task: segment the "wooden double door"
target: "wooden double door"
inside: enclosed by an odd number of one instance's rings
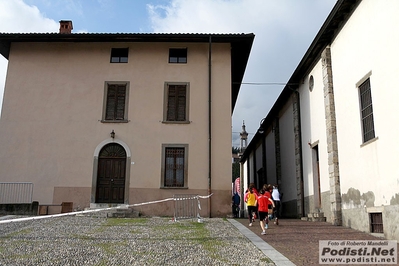
[[[126,171],[126,152],[123,147],[118,144],[112,143],[103,147],[99,155],[97,177],[96,199],[96,203],[124,203],[125,193]]]

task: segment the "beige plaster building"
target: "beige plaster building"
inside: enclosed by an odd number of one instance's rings
[[[201,216],[226,216],[231,210],[231,118],[254,38],[252,34],[72,34],[72,21],[60,21],[60,33],[0,34],[0,52],[8,61],[8,66],[0,127],[0,182],[30,182],[34,184],[33,200],[43,204],[59,204],[63,202],[73,202],[74,209],[82,209],[90,207],[126,205],[170,198],[175,194],[196,194],[204,196],[214,193],[209,200],[201,200]],[[142,213],[152,215],[173,215],[173,201],[136,208]]]

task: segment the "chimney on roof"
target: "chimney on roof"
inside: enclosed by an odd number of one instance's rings
[[[60,26],[59,33],[62,34],[71,34],[72,28],[73,30],[72,21],[70,20],[61,20],[60,22],[59,20]]]

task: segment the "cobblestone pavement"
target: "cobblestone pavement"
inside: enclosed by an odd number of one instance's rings
[[[227,265],[245,266],[250,265],[275,265],[272,261],[245,236],[231,224],[228,220],[220,218],[204,218],[202,224],[192,219],[175,221],[165,217],[139,218],[110,218],[78,216],[61,217],[17,222],[9,222],[0,224],[0,266],[51,265],[68,265],[73,266],[90,265],[94,266],[155,265],[218,265],[222,266]]]
[[[278,226],[271,223],[269,223],[269,229],[266,230],[266,235],[262,235],[258,219],[251,228],[249,225],[248,219],[241,218],[236,220],[245,226],[264,240],[275,249],[286,257],[296,265],[319,265],[319,240],[385,240],[384,238],[380,238],[367,233],[341,226],[334,226],[326,222],[315,222],[303,221],[299,219],[281,219]],[[399,258],[399,243],[398,246],[398,254],[397,258]]]

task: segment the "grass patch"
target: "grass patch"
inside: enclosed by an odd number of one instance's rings
[[[114,246],[115,248],[115,243],[99,243],[95,245],[99,247],[100,247],[100,248],[105,251],[104,252],[111,255],[115,254],[115,251],[116,253]]]
[[[6,234],[6,238],[10,238],[15,237],[21,235],[28,234],[32,232],[32,229],[24,229],[22,230],[13,232],[7,235]]]
[[[205,250],[209,252],[209,256],[212,258],[221,260],[222,258],[217,254],[219,249],[227,244],[222,241],[217,239],[212,238],[208,229],[206,228],[205,223],[197,223],[193,222],[191,223],[195,229],[195,233],[194,233],[197,237],[197,242],[201,245],[202,245]]]
[[[219,260],[223,259],[217,254],[219,249],[227,244],[221,240],[216,239],[212,237],[209,231],[206,227],[206,223],[190,222],[183,222],[181,223],[174,223],[168,225],[168,231],[172,233],[173,236],[170,237],[169,240],[177,240],[183,238],[190,240],[194,243],[196,243],[200,245],[208,252],[210,257]],[[164,226],[158,226],[153,230],[160,231],[165,230]]]
[[[273,262],[270,258],[266,257],[262,258],[260,258],[260,261],[263,262],[269,263],[273,263]]]
[[[102,226],[124,226],[131,225],[144,224],[148,221],[147,220],[146,218],[108,218],[106,223]]]
[[[94,240],[97,238],[90,236],[86,235],[82,235],[74,234],[72,235],[73,237],[74,238],[82,240]]]
[[[112,255],[116,254],[116,251],[121,247],[126,246],[128,245],[126,241],[121,242],[123,243],[118,243],[110,242],[98,243],[94,245],[97,246],[100,248],[106,253],[110,255]]]

